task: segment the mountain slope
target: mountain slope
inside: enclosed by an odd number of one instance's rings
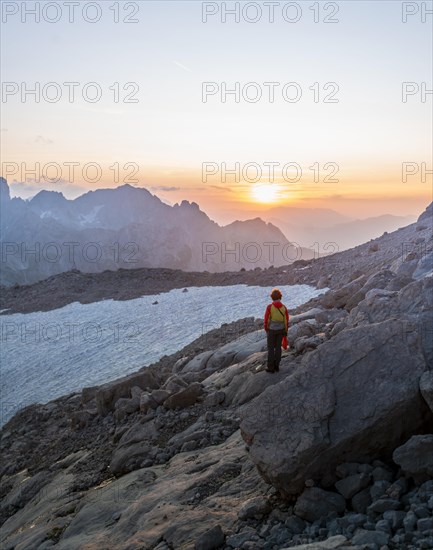
[[[290,349],[284,352],[279,373],[266,373],[266,339],[261,320],[247,319],[210,331],[177,353],[118,380],[70,394],[46,404],[34,404],[18,412],[2,429],[1,501],[0,505],[1,541],[6,548],[107,548],[118,550],[129,548],[216,548],[300,548],[306,549],[367,548],[414,549],[432,547],[433,497],[433,341],[430,336],[433,318],[433,204],[412,225],[344,252],[293,266],[243,274],[262,278],[263,282],[287,276],[305,283],[326,277],[330,291],[291,312],[289,335]]]

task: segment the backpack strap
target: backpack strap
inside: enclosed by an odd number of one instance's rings
[[[285,315],[281,310],[281,309],[275,306],[273,307],[276,307],[277,311],[281,314],[284,320],[285,320]],[[285,307],[284,305],[283,307]]]

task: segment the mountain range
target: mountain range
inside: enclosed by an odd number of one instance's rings
[[[184,200],[180,204],[168,205],[146,189],[124,185],[114,189],[100,189],[88,192],[71,201],[59,192],[42,190],[31,199],[11,198],[7,180],[0,178],[1,219],[0,238],[2,249],[0,283],[4,285],[31,284],[57,274],[75,269],[88,273],[145,267],[178,269],[184,271],[208,271],[212,273],[287,265],[298,259],[307,260],[351,247],[411,222],[413,218],[387,215],[357,221],[333,210],[286,207],[271,208],[260,217],[234,222],[221,226],[200,209],[198,204]]]
[[[279,206],[260,212],[261,219],[278,227],[289,240],[300,246],[313,249],[323,254],[327,254],[348,249],[357,246],[386,232],[390,232],[414,222],[417,216],[399,216],[387,214],[361,219],[357,219],[328,208],[308,208],[284,206]]]
[[[315,251],[294,247],[277,227],[258,218],[244,221],[238,221],[222,226],[214,222],[193,202],[183,201],[172,206],[165,203],[145,189],[124,185],[114,189],[101,189],[88,192],[74,200],[68,200],[59,192],[41,191],[30,200],[11,198],[7,180],[0,178],[2,265],[0,282],[5,285],[29,284],[72,269],[93,273],[122,268],[161,267],[191,271],[220,272],[283,265],[300,258],[311,259]]]

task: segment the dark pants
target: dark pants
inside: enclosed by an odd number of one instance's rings
[[[275,330],[269,329],[267,332],[267,344],[268,350],[267,369],[270,371],[278,371],[281,358],[281,347],[283,336],[287,335],[285,330]]]

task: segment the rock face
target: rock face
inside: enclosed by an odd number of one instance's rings
[[[412,283],[398,292],[388,293],[368,291],[365,298],[350,313],[346,329],[305,356],[299,368],[279,384],[269,387],[254,401],[246,406],[242,413],[241,431],[250,448],[251,457],[264,478],[286,494],[296,495],[301,492],[307,478],[322,479],[330,474],[343,455],[346,460],[367,460],[379,456],[390,456],[395,448],[415,433],[420,433],[427,428],[433,429],[433,416],[419,390],[420,379],[427,368],[431,353],[430,346],[415,323],[423,323],[432,312],[432,278]]]

